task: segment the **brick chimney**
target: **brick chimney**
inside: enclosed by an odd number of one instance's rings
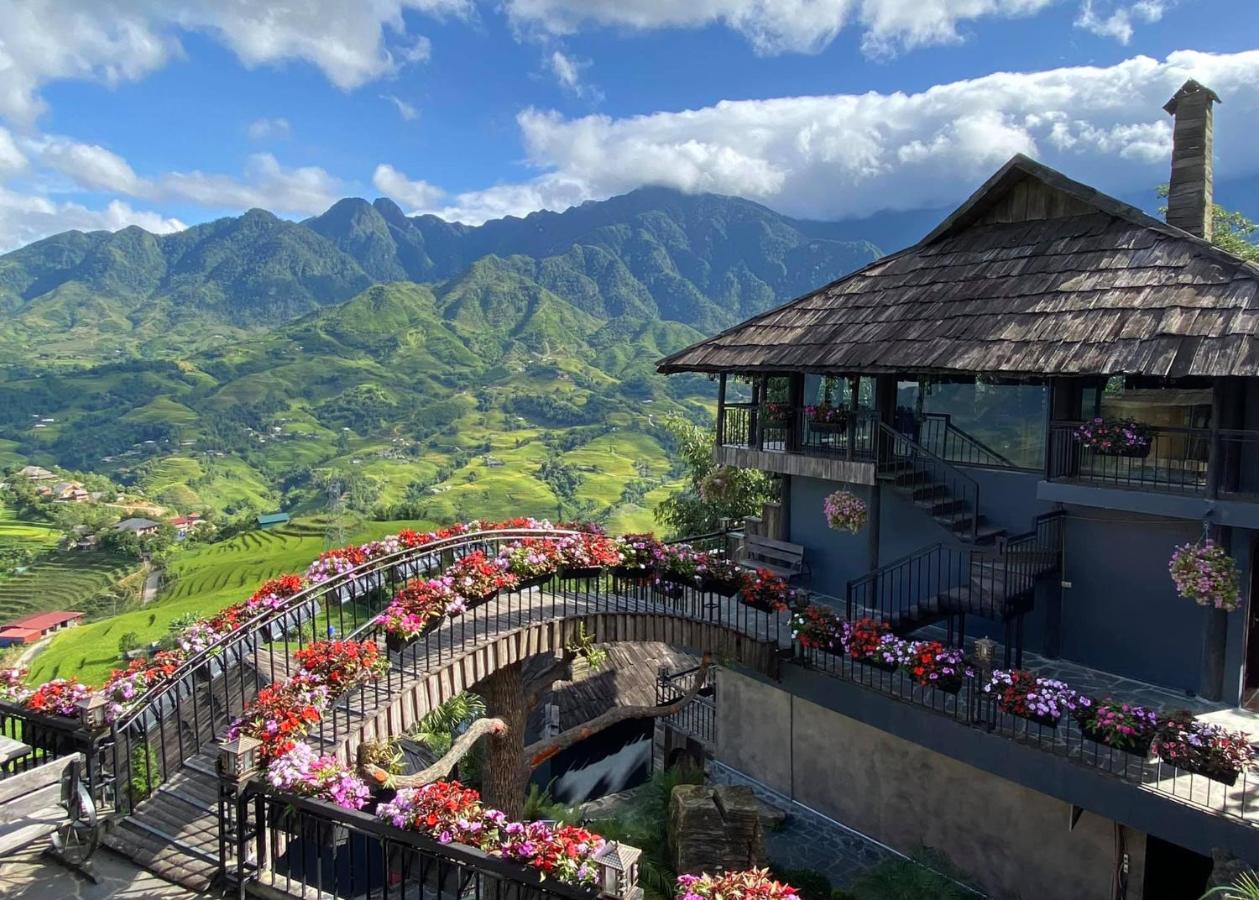
[[[1212,176],[1213,120],[1212,103],[1221,101],[1213,91],[1190,78],[1163,107],[1174,118],[1172,164],[1166,221],[1170,224],[1206,240],[1212,238],[1212,215],[1213,193]]]

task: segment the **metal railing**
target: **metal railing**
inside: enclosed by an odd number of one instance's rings
[[[1222,459],[1222,447],[1228,447],[1230,452],[1238,453],[1249,443],[1248,450],[1259,449],[1259,433],[1240,431],[1213,432],[1209,429],[1159,427],[1150,430],[1149,443],[1130,451],[1106,451],[1087,445],[1078,436],[1079,422],[1054,422],[1050,428],[1049,462],[1046,476],[1051,480],[1076,481],[1112,487],[1136,488],[1170,493],[1201,494],[1207,492],[1213,440],[1216,444],[1216,459]]]
[[[938,455],[885,423],[879,423],[878,473],[914,493],[915,502],[934,503],[926,508],[932,516],[945,524],[955,535],[972,540],[977,539],[980,514],[979,485],[975,480]]]
[[[717,683],[714,670],[710,670],[705,684],[694,699],[680,710],[663,719],[664,723],[691,737],[711,747],[715,744],[716,728],[716,695]],[[671,673],[664,668],[659,672],[656,683],[656,706],[664,706],[676,702],[684,697],[693,685],[693,679],[699,670],[698,666]]]
[[[1053,512],[1037,516],[1032,531],[999,541],[991,547],[961,547],[941,542],[891,562],[847,584],[844,612],[849,621],[867,615],[886,621],[896,631],[907,631],[943,620],[947,623],[948,642],[965,635],[965,616],[970,615],[1001,622],[1006,626],[1005,653],[1015,655],[1015,664],[1021,664],[1022,642],[1022,616],[1030,607],[1037,579],[1060,569],[1065,513]]]
[[[1136,788],[1214,814],[1228,816],[1252,827],[1259,826],[1259,774],[1244,769],[1233,786],[1209,778],[1205,775],[1179,769],[1144,752],[1130,752],[1102,743],[1085,731],[1077,720],[1066,715],[1055,725],[1029,720],[1001,710],[994,696],[984,691],[982,674],[963,678],[957,693],[918,684],[904,668],[891,671],[835,653],[797,646],[795,662],[823,673],[856,684],[969,727],[991,733],[1128,782]]]
[[[256,779],[245,784],[237,797],[230,800],[234,807],[233,866],[227,877],[240,889],[251,880],[292,896],[350,900],[367,897],[383,900],[424,897],[428,900],[593,900],[600,891],[565,883],[530,868],[463,845],[441,843],[422,834],[393,827],[370,814],[288,794],[274,794]]]
[[[34,746],[35,752],[6,765],[6,773],[72,752],[84,752],[89,764],[88,778],[98,807],[125,816],[200,753],[208,766],[214,746],[265,685],[285,680],[297,669],[291,655],[311,642],[331,636],[375,640],[385,649],[385,635],[374,619],[406,580],[436,575],[458,557],[480,549],[492,555],[507,544],[529,537],[563,537],[574,532],[561,530],[513,529],[456,536],[382,557],[307,588],[187,658],[171,676],[144,694],[138,704],[117,718],[103,733],[89,734],[77,720],[36,715],[15,704],[0,703],[0,732]],[[353,688],[334,700],[311,735],[325,746],[334,746],[359,726],[361,710],[377,708],[427,667],[449,662],[481,634],[524,625],[539,619],[600,612],[665,612],[698,621],[718,622],[732,629],[778,643],[784,626],[780,619],[736,602],[723,602],[695,587],[659,584],[649,579],[626,580],[606,573],[596,578],[556,577],[544,588],[550,600],[540,604],[534,589],[501,591],[495,602],[477,605],[421,638],[408,654],[392,653],[388,676]],[[699,550],[732,553],[730,532],[715,532],[686,540]]]
[[[1019,468],[1016,464],[978,438],[953,424],[951,415],[944,413],[925,413],[920,423],[918,442],[944,460],[959,464],[1003,468]]]

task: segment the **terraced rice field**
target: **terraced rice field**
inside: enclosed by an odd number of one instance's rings
[[[41,550],[53,547],[57,544],[60,534],[56,529],[44,523],[30,522],[19,519],[15,511],[5,503],[0,502],[0,547],[15,546],[36,550]]]
[[[21,574],[0,577],[0,623],[35,612],[58,609],[84,609],[92,598],[109,588],[136,568],[135,562],[108,552],[54,552],[40,558]]]

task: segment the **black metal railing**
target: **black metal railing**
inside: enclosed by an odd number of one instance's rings
[[[1202,494],[1208,491],[1213,442],[1217,460],[1222,460],[1225,446],[1231,454],[1259,448],[1259,434],[1242,431],[1213,431],[1209,429],[1158,427],[1150,430],[1148,441],[1131,450],[1104,450],[1086,443],[1078,437],[1079,422],[1054,422],[1050,429],[1049,464],[1047,474],[1050,480],[1076,481],[1111,487],[1122,487],[1174,493]]]
[[[920,423],[918,442],[939,457],[951,463],[998,468],[1019,468],[1015,463],[970,433],[956,426],[953,422],[951,415],[943,413],[925,413]]]
[[[331,636],[374,640],[385,649],[385,635],[374,619],[407,579],[436,575],[459,556],[478,550],[493,555],[505,545],[529,537],[560,537],[574,533],[562,530],[512,529],[459,536],[396,552],[309,587],[186,659],[177,670],[101,733],[89,736],[77,720],[38,716],[15,704],[0,704],[2,732],[37,749],[7,766],[5,772],[71,752],[85,752],[93,795],[100,808],[125,816],[200,753],[202,765],[211,766],[216,744],[264,686],[287,679],[297,667],[291,655],[311,642]],[[421,638],[404,653],[392,653],[389,676],[354,687],[334,700],[312,735],[326,747],[335,747],[360,727],[363,711],[378,708],[412,679],[454,659],[482,636],[544,619],[600,612],[663,612],[698,621],[712,622],[776,644],[786,639],[783,619],[693,587],[659,583],[653,579],[622,579],[606,573],[596,578],[556,577],[544,587],[501,592],[494,602],[477,605]],[[732,556],[734,537],[725,530],[685,540],[698,549]]]
[[[979,483],[938,455],[885,423],[879,423],[878,474],[913,492],[915,501],[923,505],[934,518],[946,525],[955,535],[972,540],[977,539],[980,515]]]
[[[680,710],[662,719],[666,724],[689,736],[694,738],[711,747],[715,744],[716,730],[716,696],[717,682],[714,670],[710,669],[705,684],[694,698]],[[656,684],[656,706],[664,706],[678,702],[692,689],[699,666],[673,672],[663,669],[658,673]]]
[[[1259,774],[1245,769],[1233,786],[1174,766],[1152,757],[1149,751],[1130,752],[1102,743],[1085,731],[1077,720],[1065,715],[1056,725],[1033,721],[1001,710],[993,694],[984,691],[985,676],[980,672],[964,678],[957,693],[919,684],[903,667],[892,671],[840,654],[796,646],[795,663],[862,686],[896,700],[951,719],[959,724],[988,732],[1120,779],[1138,788],[1212,814],[1225,815],[1252,827],[1259,826]]]
[[[460,844],[444,844],[418,833],[397,828],[371,815],[296,796],[272,793],[256,779],[243,786],[234,802],[232,864],[227,878],[240,890],[250,881],[297,897],[314,896],[336,900],[426,898],[430,900],[595,900],[598,889],[567,884],[527,867]]]
[[[865,615],[887,622],[895,631],[904,632],[941,621],[947,622],[947,640],[961,639],[965,633],[965,617],[971,615],[1005,624],[1006,631],[1005,649],[1021,665],[1022,615],[1030,606],[1037,579],[1060,569],[1065,513],[1053,512],[1038,516],[1031,531],[982,547],[961,547],[942,542],[902,557],[848,583],[843,611],[850,622]]]

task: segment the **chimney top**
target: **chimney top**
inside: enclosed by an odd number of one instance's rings
[[[1199,94],[1205,94],[1204,99],[1218,103],[1222,102],[1217,94],[1212,90],[1202,85],[1194,79],[1190,78],[1182,86],[1163,107],[1168,114],[1175,115],[1179,102],[1187,97]]]
[[[1169,224],[1207,241],[1212,239],[1213,195],[1213,118],[1212,105],[1220,98],[1211,90],[1190,78],[1163,107],[1174,118],[1171,172],[1166,219]]]

